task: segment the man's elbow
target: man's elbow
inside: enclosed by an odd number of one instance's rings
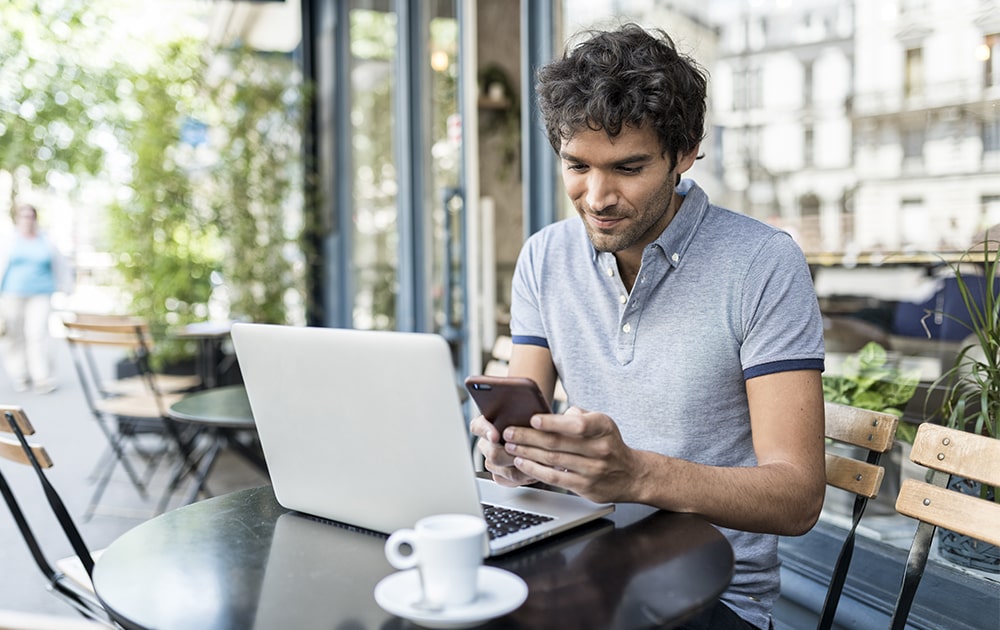
[[[823,507],[825,495],[825,484],[815,487],[803,492],[799,498],[795,500],[794,508],[789,511],[789,518],[787,524],[787,530],[781,535],[792,536],[800,536],[809,532],[817,522]]]

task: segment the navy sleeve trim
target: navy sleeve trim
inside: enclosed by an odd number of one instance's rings
[[[542,347],[548,349],[549,347],[547,339],[541,337],[529,336],[512,336],[512,341],[514,344],[531,345]]]
[[[744,379],[748,380],[755,377],[787,371],[806,370],[816,370],[823,371],[825,368],[823,359],[802,359],[798,360],[790,360],[773,362],[751,367],[744,370]]]

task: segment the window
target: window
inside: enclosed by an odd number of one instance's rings
[[[979,57],[982,60],[984,68],[984,87],[993,87],[1000,86],[1000,34],[991,34],[984,37],[984,43],[980,46]]]
[[[980,200],[981,204],[981,218],[980,225],[985,229],[1000,224],[1000,195],[983,195]]]
[[[1000,152],[1000,120],[994,120],[981,123],[981,133],[983,153],[993,153]]]
[[[754,68],[749,71],[747,79],[748,79],[747,92],[748,106],[750,109],[763,107],[763,83],[762,72],[760,68]]]
[[[803,88],[803,105],[807,107],[812,106],[813,94],[813,87],[814,69],[812,61],[805,61],[803,68],[803,80],[802,84]]]
[[[912,246],[924,249],[932,249],[934,245],[934,239],[927,227],[931,224],[929,211],[922,198],[901,199],[900,221],[901,219],[900,231],[904,246]]]
[[[814,130],[812,126],[806,126],[804,130],[803,145],[803,162],[804,166],[813,166],[814,162]]]
[[[903,130],[902,139],[903,159],[908,160],[922,159],[923,154],[923,149],[925,138],[925,133],[923,128],[912,128]]]
[[[905,55],[904,96],[908,98],[916,96],[922,95],[924,87],[922,48],[910,48],[905,51]]]
[[[762,77],[760,68],[751,68],[747,69],[736,69],[733,73],[733,98],[732,109],[735,111],[758,108],[762,106]]]
[[[732,83],[733,87],[732,96],[732,109],[735,111],[746,109],[746,98],[747,74],[745,70],[736,68],[733,72]]]
[[[807,193],[800,198],[800,212],[802,217],[817,217],[820,213],[820,200],[818,196],[812,193]]]

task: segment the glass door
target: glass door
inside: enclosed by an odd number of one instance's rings
[[[397,123],[394,115],[393,100],[396,94],[395,66],[397,61],[398,17],[390,2],[370,2],[354,0],[349,13],[350,61],[350,102],[349,106],[352,207],[350,249],[350,296],[352,328],[393,330],[397,324],[396,297],[400,261],[399,254],[398,205],[399,197],[397,163],[393,131]]]
[[[459,82],[458,27],[454,2],[443,0],[422,3],[352,0],[348,16],[350,46],[349,81],[351,221],[350,268],[351,327],[366,329],[434,331],[445,335],[457,347],[461,343],[464,302],[462,279],[463,194],[460,186],[462,126],[458,114]]]

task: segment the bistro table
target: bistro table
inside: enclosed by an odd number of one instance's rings
[[[194,483],[186,502],[191,503],[203,492],[207,492],[206,481],[223,449],[231,449],[264,473],[268,470],[262,456],[253,443],[256,437],[254,419],[244,385],[231,385],[193,392],[185,396],[170,406],[168,414],[173,420],[197,426],[201,431],[207,445],[199,458]],[[174,477],[178,481],[184,477],[183,473]],[[251,443],[245,442],[249,435]]]
[[[223,374],[228,366],[221,360],[223,342],[229,338],[233,321],[206,321],[188,324],[173,333],[174,338],[181,339],[197,340],[199,346],[197,364],[198,372],[206,388],[213,388],[219,384]]]
[[[288,511],[277,503],[269,485],[216,497],[171,511],[135,527],[112,543],[103,553],[92,576],[97,595],[118,623],[129,629],[214,629],[409,628],[411,623],[387,613],[376,604],[373,594],[377,582],[394,571],[383,555],[384,536]],[[698,516],[660,511],[636,504],[621,504],[610,516],[486,562],[520,575],[530,587],[527,601],[514,612],[485,624],[485,628],[617,628],[670,627],[714,603],[731,579],[734,563],[731,545],[717,529]]]

